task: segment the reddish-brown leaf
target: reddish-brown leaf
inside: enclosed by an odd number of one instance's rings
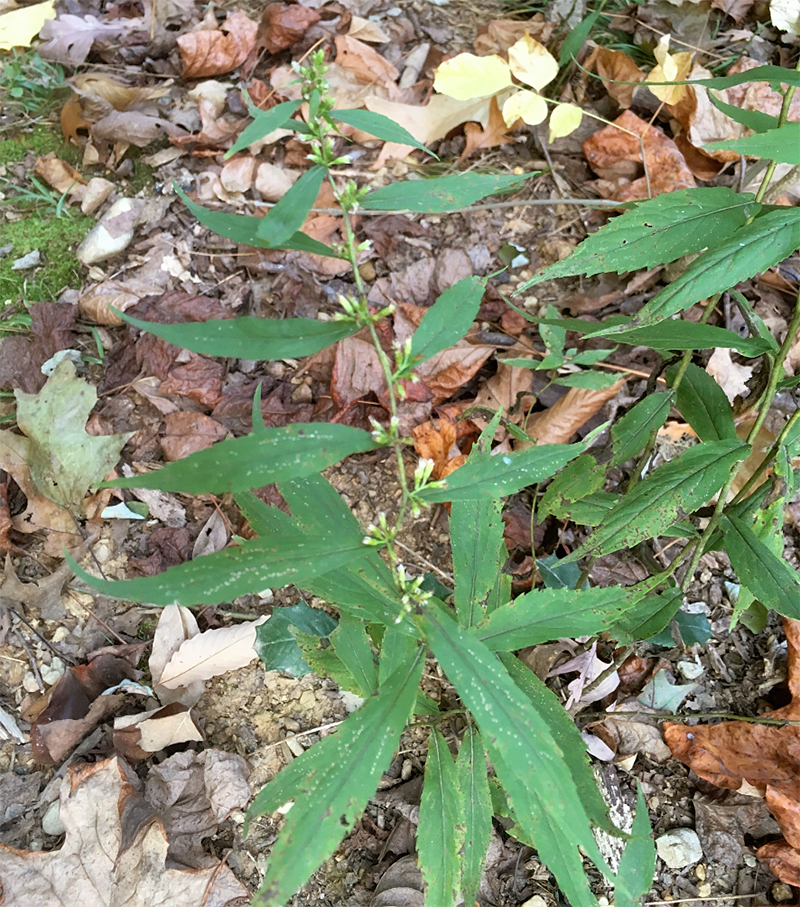
[[[166,435],[160,441],[166,460],[171,461],[182,459],[193,453],[207,448],[227,435],[227,429],[214,419],[204,414],[186,411],[165,414]]]
[[[258,30],[256,46],[274,54],[291,47],[295,43],[303,36],[308,28],[320,20],[320,15],[317,11],[298,4],[276,3],[269,3],[264,10]]]
[[[219,29],[198,31],[181,35],[177,40],[183,67],[183,77],[187,80],[227,73],[241,65],[255,47],[258,25],[239,9],[231,13]]]

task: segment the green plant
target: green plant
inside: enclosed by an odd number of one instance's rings
[[[442,482],[432,482],[430,461],[406,475],[396,407],[417,365],[461,339],[477,314],[486,280],[469,277],[443,293],[425,315],[412,338],[391,357],[382,349],[376,326],[391,310],[371,311],[356,263],[359,249],[351,218],[358,208],[441,212],[470,204],[523,178],[464,174],[370,190],[337,178],[336,123],[346,122],[384,139],[417,144],[390,120],[361,110],[333,110],[319,52],[299,71],[308,122],[292,120],[300,101],[257,112],[231,153],[286,125],[305,135],[313,165],[263,219],[210,212],[181,195],[202,224],[231,239],[266,248],[300,249],[348,260],[357,292],[342,298],[337,321],[241,319],[165,326],[122,316],[130,324],[201,353],[252,359],[304,357],[362,329],[371,337],[386,380],[391,418],[369,433],[338,424],[307,424],[267,430],[256,394],[251,435],[226,441],[158,471],[107,484],[188,493],[232,493],[258,538],[145,578],[115,582],[92,577],[71,560],[76,573],[104,593],[160,605],[218,603],[260,589],[293,583],[338,608],[339,621],[303,605],[259,628],[257,648],[268,667],[285,667],[288,647],[297,657],[365,700],[337,730],[281,771],[255,798],[247,821],[281,810],[287,816],[255,905],[283,905],[353,826],[386,769],[408,720],[431,727],[417,842],[430,907],[451,907],[459,889],[468,903],[474,901],[494,813],[510,818],[512,835],[536,848],[573,907],[595,904],[582,862],[587,857],[614,886],[617,905],[635,905],[651,884],[655,859],[642,792],[628,833],[616,829],[595,783],[578,731],[556,696],[512,653],[556,637],[605,634],[627,646],[663,630],[678,612],[702,554],[722,547],[743,583],[737,614],[754,601],[792,617],[800,617],[800,579],[780,556],[782,509],[800,484],[790,462],[800,436],[800,414],[789,419],[764,460],[731,501],[728,492],[777,391],[800,382],[783,377],[782,364],[800,322],[798,303],[786,341],[779,347],[741,295],[733,293],[751,328],[750,338],[706,324],[720,293],[776,263],[800,246],[800,210],[764,205],[770,170],[756,198],[717,188],[679,192],[636,205],[585,241],[575,254],[531,279],[644,268],[699,252],[693,263],[635,316],[593,325],[577,319],[539,319],[550,354],[542,365],[556,381],[563,361],[581,356],[563,348],[566,328],[652,348],[665,356],[645,395],[613,425],[603,449],[592,449],[598,431],[576,444],[533,445],[493,458],[490,446],[502,413],[497,413],[462,466]],[[549,480],[538,509],[594,529],[571,556],[539,565],[545,585],[512,600],[510,579],[502,573],[505,557],[501,516],[503,497]],[[396,516],[380,515],[365,531],[320,471],[350,455],[383,446],[393,450],[402,494]],[[406,571],[395,541],[405,516],[435,502],[449,502],[454,589],[432,588]],[[749,439],[738,439],[731,407],[719,386],[692,361],[695,351],[725,346],[759,361],[768,376]],[[630,588],[590,587],[593,557],[666,536],[686,540],[668,567]],[[749,142],[779,161],[796,150],[785,114],[799,74],[764,66],[738,77],[707,82],[713,88],[753,79],[790,84],[782,116]],[[344,241],[329,248],[299,230],[326,177],[342,209]],[[656,432],[674,405],[701,441],[664,466],[648,469]],[[459,703],[445,714],[418,687],[429,650],[454,688]],[[599,829],[624,840],[620,864],[610,867],[594,837]],[[636,460],[625,492],[603,491],[608,469]],[[275,482],[291,513],[264,504],[250,489]],[[709,299],[700,324],[674,317],[703,299]],[[718,502],[703,530],[689,518],[716,496]],[[455,761],[443,733],[462,736]],[[663,370],[670,389],[651,390]]]
[[[27,114],[42,117],[59,103],[59,96],[65,88],[65,71],[60,64],[45,60],[35,51],[19,52],[14,50],[4,59],[0,75],[0,94],[5,95],[2,102]]]

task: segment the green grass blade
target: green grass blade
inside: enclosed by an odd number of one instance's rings
[[[717,241],[742,227],[760,208],[752,195],[737,193],[726,187],[679,190],[640,203],[587,237],[569,257],[542,270],[518,289],[517,293],[544,280],[558,277],[628,271],[674,261],[684,255],[699,252],[708,247],[710,239]]]
[[[683,454],[655,470],[609,510],[600,526],[581,547],[566,558],[564,562],[572,562],[588,555],[600,555],[635,545],[643,540],[660,536],[674,524],[681,512],[690,513],[710,500],[722,487],[732,466],[749,454],[749,445],[737,439],[705,442],[686,450]]]
[[[487,852],[491,839],[493,813],[487,771],[486,758],[479,731],[470,725],[465,732],[456,763],[458,787],[463,807],[464,827],[464,843],[461,867],[461,890],[466,906],[475,904]]]
[[[460,870],[459,852],[463,842],[464,832],[463,816],[457,781],[456,767],[446,742],[439,730],[434,728],[430,735],[425,769],[424,784],[420,805],[417,841],[420,867],[426,887],[425,898],[426,907],[454,907],[459,884]]]
[[[320,864],[331,855],[342,838],[349,832],[375,790],[382,774],[388,768],[415,700],[424,662],[422,649],[418,648],[411,659],[392,674],[380,691],[349,717],[333,737],[327,738],[309,751],[312,755],[305,761],[306,753],[292,763],[288,782],[279,783],[277,793],[258,798],[250,811],[250,816],[271,812],[291,797],[294,801],[278,839],[272,850],[264,882],[252,902],[252,907],[282,907]],[[306,767],[310,770],[302,777]]]
[[[122,312],[116,312],[125,322],[176,345],[205,355],[258,360],[273,360],[285,358],[298,358],[313,354],[356,332],[358,328],[351,322],[323,322],[308,318],[266,319],[249,316],[169,325],[137,319]]]
[[[264,485],[316,473],[354,453],[374,449],[376,445],[369,433],[344,425],[325,423],[290,425],[266,430],[242,437],[223,441],[155,471],[104,483],[102,487],[147,488],[174,492],[223,494],[227,492],[239,492]]]

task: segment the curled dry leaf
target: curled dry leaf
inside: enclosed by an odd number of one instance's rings
[[[584,142],[584,154],[591,167],[604,181],[610,181],[608,197],[622,201],[640,199],[695,186],[695,180],[684,159],[673,141],[660,130],[648,124],[627,109],[614,123],[599,130]],[[644,147],[644,164],[642,153]]]
[[[412,431],[415,449],[421,458],[432,460],[434,464],[432,475],[435,480],[443,479],[466,461],[466,456],[462,454],[457,444],[458,433],[455,423],[446,416],[434,422],[430,421],[417,426]]]
[[[637,86],[632,84],[619,84],[619,82],[641,82],[646,75],[627,54],[607,48],[597,46],[585,64],[586,71],[590,71],[594,68],[603,81],[603,85],[608,93],[621,107],[626,109],[630,107],[633,101],[633,96]]]
[[[114,758],[97,763],[70,767],[60,787],[60,818],[67,834],[60,850],[49,852],[24,851],[0,844],[0,877],[5,903],[21,907],[63,907],[68,904],[89,907],[113,907],[124,903],[128,907],[152,907],[155,903],[177,907],[225,907],[239,898],[248,898],[249,894],[227,866],[217,863],[207,868],[190,871],[169,868],[167,861],[169,845],[162,821],[153,808],[138,792],[140,781],[122,759]]]
[[[202,741],[203,737],[193,721],[189,708],[177,701],[165,706],[138,714],[117,717],[114,722],[113,742],[115,751],[131,761],[140,761],[155,753],[177,744]]]
[[[528,422],[525,430],[540,444],[557,444],[568,443],[571,437],[610,400],[616,396],[624,384],[624,378],[607,388],[595,390],[577,388],[570,388],[565,395],[546,411],[534,414]]]
[[[181,644],[166,664],[156,682],[167,689],[175,689],[244,667],[257,657],[254,647],[256,628],[269,618],[265,616],[254,621],[224,628],[208,630],[192,637]]]
[[[204,30],[181,35],[177,40],[183,68],[183,78],[190,79],[227,73],[243,64],[256,45],[258,25],[239,9],[228,15],[227,19],[217,30]]]
[[[335,38],[337,55],[336,60],[337,65],[354,73],[360,81],[370,84],[379,84],[385,87],[395,87],[399,74],[396,68],[368,45],[349,35],[340,35]]]
[[[264,8],[255,46],[266,49],[270,54],[275,54],[290,47],[303,37],[308,28],[320,21],[320,13],[301,4],[271,3]]]

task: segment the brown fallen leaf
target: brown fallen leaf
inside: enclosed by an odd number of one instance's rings
[[[242,11],[238,9],[228,15],[227,19],[218,29],[197,31],[181,35],[177,40],[183,68],[183,78],[193,79],[227,73],[241,65],[255,48],[258,29],[258,24],[252,20]]]
[[[617,84],[621,82],[639,82],[644,80],[645,74],[637,65],[632,58],[623,52],[597,46],[585,64],[585,70],[590,71],[594,68],[603,81],[604,86],[610,96],[623,108],[629,108],[633,101],[633,97],[637,86],[633,84]]]
[[[228,432],[226,428],[214,419],[203,414],[189,411],[179,411],[165,414],[165,435],[161,440],[161,446],[167,461],[172,461],[182,459],[197,451],[205,449],[226,436]]]
[[[415,370],[422,382],[429,388],[433,395],[432,404],[437,406],[450,398],[475,376],[478,371],[495,351],[494,345],[472,344],[462,340],[455,346],[444,350],[429,359]]]
[[[498,105],[496,97],[491,97],[488,121],[484,127],[477,123],[469,122],[464,125],[464,131],[466,142],[464,150],[460,156],[460,160],[466,159],[476,150],[495,147],[512,142],[513,138],[508,133],[522,124],[519,120],[510,126],[507,125]]]
[[[114,723],[113,742],[115,751],[130,761],[138,762],[173,745],[190,742],[200,742],[204,739],[194,722],[189,707],[178,702],[174,702],[143,713],[116,717]]]
[[[540,444],[556,444],[567,443],[576,432],[610,400],[614,398],[626,382],[624,378],[609,387],[598,390],[572,388],[551,407],[543,412],[534,414],[527,423],[526,432]]]
[[[302,38],[306,31],[320,20],[320,13],[301,4],[276,3],[269,3],[264,9],[257,33],[256,47],[265,49],[273,55],[290,47]]]
[[[387,88],[395,87],[399,76],[398,69],[368,45],[349,35],[338,35],[335,40],[337,65],[354,73],[359,80],[365,83],[382,85]]]
[[[768,843],[757,851],[757,856],[766,860],[774,874],[787,884],[797,885],[800,880],[800,725],[771,726],[745,721],[728,721],[713,725],[687,726],[675,723],[664,723],[665,738],[674,756],[689,766],[695,774],[723,789],[740,790],[745,783],[764,793],[766,804],[780,826],[785,839]],[[800,717],[800,621],[784,619],[783,623],[787,641],[789,705],[769,713],[767,717],[797,721]]]
[[[455,423],[446,416],[435,421],[430,421],[417,426],[412,431],[415,449],[421,458],[432,460],[434,464],[432,475],[435,480],[444,478],[462,465],[467,459],[466,455],[462,453],[457,445],[457,429]]]
[[[174,907],[228,907],[240,898],[249,899],[249,893],[224,863],[189,872],[167,867],[168,844],[162,821],[154,809],[139,795],[140,781],[122,759],[114,758],[99,763],[70,766],[61,786],[59,815],[67,833],[60,850],[49,852],[23,851],[0,843],[0,877],[5,903],[21,907],[64,907],[69,904],[87,907],[151,907],[154,903]]]
[[[37,158],[34,168],[34,172],[41,177],[53,188],[58,192],[63,194],[86,182],[83,176],[71,165],[57,157],[53,151],[44,156]]]
[[[584,154],[591,167],[608,185],[597,188],[608,188],[607,196],[621,201],[654,197],[663,193],[696,186],[695,180],[684,159],[673,142],[660,130],[642,120],[627,109],[612,124],[597,131],[584,142]],[[643,164],[642,145],[644,149],[645,168]],[[646,170],[646,176],[640,175]]]
[[[479,27],[479,33],[473,44],[475,53],[480,56],[506,53],[510,47],[526,34],[543,44],[547,45],[556,28],[556,24],[552,22],[546,22],[542,13],[536,13],[532,18],[526,21],[513,19],[499,19],[493,20],[486,26]]]

